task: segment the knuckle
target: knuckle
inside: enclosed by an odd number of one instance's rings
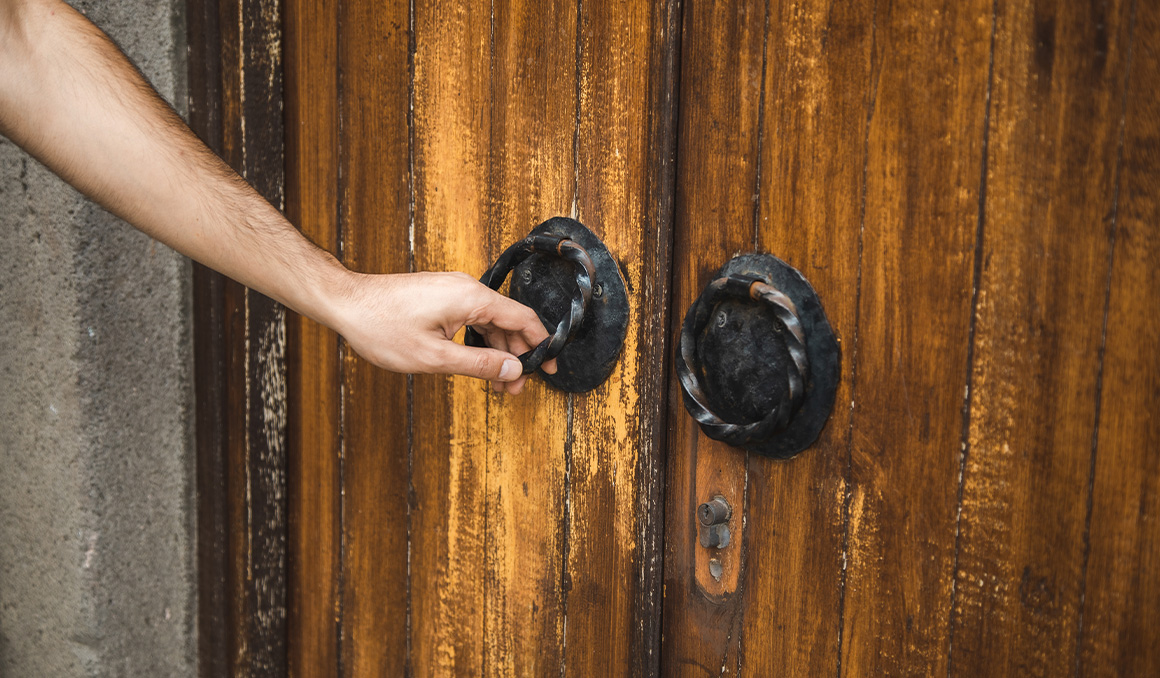
[[[445,350],[440,347],[425,350],[417,353],[415,361],[415,372],[424,374],[440,372],[442,367],[448,363],[448,357]]]
[[[474,358],[473,367],[473,371],[475,375],[481,378],[485,378],[491,376],[493,371],[493,365],[494,361],[492,355],[486,351],[479,351]]]

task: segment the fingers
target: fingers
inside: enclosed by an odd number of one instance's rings
[[[531,348],[519,333],[498,333],[504,335],[510,352],[517,356],[521,356]],[[512,383],[507,384],[507,392],[515,395],[521,392],[529,375],[525,375]]]
[[[504,333],[500,332],[486,332],[484,335],[485,341],[488,346],[501,352],[512,353],[508,346]],[[499,393],[503,393],[507,391],[507,383],[499,380],[492,380],[490,383],[492,390]]]
[[[440,352],[439,360],[441,372],[463,375],[487,380],[505,385],[522,379],[522,365],[513,354],[493,348],[481,348],[469,347],[450,342],[445,342]]]
[[[511,349],[514,354],[520,354],[543,342],[549,335],[536,313],[530,308],[510,298],[496,292],[480,284],[486,295],[485,303],[479,313],[479,318],[467,324],[478,325],[487,325],[506,332],[510,341],[518,336],[521,340],[521,349]],[[555,359],[543,362],[542,369],[550,374],[557,372]]]

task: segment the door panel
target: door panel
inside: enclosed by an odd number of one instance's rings
[[[411,511],[412,563],[411,593],[412,617],[411,661],[417,675],[468,674],[484,665],[487,580],[483,567],[486,560],[487,511],[488,397],[479,384],[464,380],[420,375],[414,379],[413,406],[424,424],[413,428],[412,476],[415,498]],[[489,161],[491,69],[489,7],[474,5],[459,13],[448,7],[416,7],[414,73],[415,265],[418,270],[483,271],[489,264]]]
[[[287,315],[288,354],[288,476],[289,537],[287,662],[290,674],[332,678],[338,676],[339,596],[341,533],[341,378],[339,337],[331,330],[299,315]],[[339,171],[338,120],[341,112],[338,91],[338,3],[293,2],[286,7],[285,40],[286,157],[287,215],[314,243],[333,253],[339,253],[338,209]]]
[[[318,347],[332,337],[300,320],[292,352],[302,371],[295,378],[295,482],[292,494],[294,610],[291,645],[332,643],[338,649],[291,651],[295,674],[389,675],[406,669],[419,675],[648,674],[657,671],[658,649],[661,423],[665,343],[672,187],[662,168],[673,163],[676,4],[418,3],[414,6],[343,2],[337,15],[295,1],[287,7],[289,48],[307,50],[290,60],[299,212],[321,216],[303,229],[325,247],[332,232],[344,262],[359,271],[458,270],[480,275],[504,249],[550,215],[574,215],[600,235],[620,262],[630,295],[629,333],[620,359],[609,381],[589,394],[566,395],[533,380],[521,397],[497,396],[475,379],[425,375],[410,378],[376,370],[340,343],[341,367],[331,379],[336,358]],[[342,439],[337,457],[314,445],[336,426],[311,400],[339,388]],[[336,148],[339,169],[335,192],[312,188],[325,180],[325,148]],[[328,97],[338,97],[337,117],[328,116]],[[320,588],[310,577],[331,578]],[[338,540],[325,531],[337,524]]]
[[[380,675],[405,664],[408,636],[398,630],[405,625],[409,599],[408,573],[410,424],[410,379],[375,368],[344,346],[341,350],[341,465],[339,623],[339,666],[350,675]],[[338,205],[341,261],[355,271],[371,273],[406,273],[411,267],[409,232],[412,204],[412,177],[408,152],[411,137],[408,112],[410,44],[408,8],[400,3],[342,2],[340,6],[337,62],[340,109],[338,122],[339,172]],[[303,665],[304,676],[312,670]]]
[[[736,251],[761,249],[781,256],[814,283],[842,344],[842,384],[830,422],[816,445],[793,461],[773,461],[721,445],[699,433],[677,403],[669,413],[679,431],[670,446],[666,544],[665,665],[750,673],[783,662],[794,675],[910,673],[937,667],[945,658],[965,369],[989,37],[989,2],[957,3],[933,19],[928,3],[895,3],[889,7],[838,10],[827,3],[770,3],[770,19],[761,20],[762,3],[713,8],[726,18],[752,13],[743,25],[765,27],[768,37],[736,36],[687,7],[683,67],[674,305],[685,310],[719,265]],[[695,542],[693,512],[698,504],[720,491],[745,515],[722,559],[724,582],[740,577],[739,589],[720,591],[708,575],[705,550]],[[727,60],[744,54],[739,78],[712,76],[738,68]],[[715,133],[721,136],[699,153],[684,150]],[[727,165],[743,158],[744,173]]]
[[[668,460],[666,555],[665,667],[683,675],[791,665],[803,676],[833,672],[838,651],[841,557],[853,337],[857,296],[858,253],[871,38],[870,7],[830,10],[826,3],[770,3],[768,17],[764,2],[692,3],[685,8],[677,230],[674,261],[673,337],[687,308],[713,274],[734,253],[759,249],[776,253],[805,272],[819,292],[846,354],[834,417],[813,449],[790,463],[747,457],[745,453],[704,437],[684,411],[675,380],[670,390],[672,439]],[[731,545],[716,554],[724,569],[719,583],[708,572],[709,552],[699,546],[694,508],[719,492],[734,508]]]
[[[1160,586],[1154,574],[1160,565],[1160,418],[1154,410],[1160,395],[1160,323],[1154,310],[1160,307],[1160,101],[1155,89],[1160,80],[1160,6],[1140,1],[1133,6],[1126,41],[1126,87],[1119,124],[1111,213],[1104,215],[1110,223],[1111,270],[1107,282],[1104,355],[1099,376],[1098,435],[1092,439],[1093,461],[1085,539],[1077,663],[1085,675],[1116,676],[1154,674],[1160,664],[1160,649],[1156,629],[1160,627]]]
[[[194,5],[195,46],[208,63],[193,87],[218,108],[195,109],[200,130],[273,200],[279,199],[284,138],[287,212],[304,233],[360,272],[458,270],[479,276],[503,250],[548,216],[573,215],[602,237],[620,264],[630,298],[629,335],[611,378],[593,392],[567,396],[533,379],[521,397],[497,396],[467,377],[394,375],[371,367],[328,330],[291,314],[283,363],[280,308],[256,294],[198,273],[202,670],[210,674],[326,676],[551,675],[1149,675],[1156,672],[1160,590],[1149,576],[1160,564],[1156,495],[1160,335],[1157,220],[1160,12],[1139,0],[1101,2],[736,0],[639,3],[496,1],[402,3],[208,0]],[[670,358],[687,308],[720,266],[737,252],[776,253],[814,285],[841,344],[840,383],[833,414],[815,445],[791,461],[769,460],[708,439],[685,412]],[[700,547],[695,507],[720,493],[733,507],[727,548]]]
[[[873,104],[866,146],[866,194],[854,382],[846,557],[847,573],[844,589],[842,667],[845,675],[942,674],[946,665],[963,430],[980,200],[993,3],[984,1],[953,3],[936,12],[933,2],[919,1],[882,5],[876,15],[871,89]]]
[[[1073,672],[1083,584],[1084,543],[1089,500],[1112,220],[1128,51],[1131,2],[1113,2],[1090,6],[1065,1],[1001,6],[995,18],[994,62],[986,157],[987,165],[972,349],[973,356],[953,602],[950,658],[954,675],[1007,674],[1057,676]]]
[[[1149,158],[1150,109],[1128,84],[1129,55],[1156,26],[1131,22],[1132,4],[883,2],[856,8],[777,0],[760,1],[685,5],[674,262],[673,336],[690,302],[732,254],[753,249],[775,253],[803,271],[817,289],[842,344],[842,381],[833,418],[815,446],[790,462],[773,461],[723,446],[700,433],[682,409],[676,382],[670,388],[663,671],[684,676],[727,671],[758,676],[774,667],[789,675],[1033,674],[1142,670],[1147,616],[1115,617],[1106,610],[1136,607],[1114,591],[1127,585],[1154,599],[1136,573],[1154,566],[1145,455],[1155,427],[1139,416],[1139,394],[1156,392],[1152,380],[1125,367],[1155,332],[1129,314],[1156,288],[1143,272],[1154,248],[1131,219],[1116,227],[1121,145],[1140,186],[1156,187]],[[694,508],[719,493],[736,508],[729,547],[712,551],[698,545]],[[1098,455],[1097,430],[1117,441],[1114,462]],[[1133,254],[1113,256],[1117,232],[1133,234]],[[1101,479],[1129,498],[1130,512],[1099,485]],[[1137,188],[1135,219],[1155,211]],[[1102,360],[1106,307],[1109,360],[1118,346],[1119,364]],[[720,582],[707,571],[710,556],[724,565]],[[1084,594],[1101,585],[1099,606]],[[1135,133],[1121,107],[1136,111]],[[1088,549],[1102,569],[1090,569]]]

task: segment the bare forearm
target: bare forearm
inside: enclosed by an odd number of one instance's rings
[[[177,250],[304,313],[335,326],[333,297],[348,275],[333,257],[314,246],[200,142],[104,34],[66,4],[42,0],[24,3],[0,0],[0,30],[5,33],[0,39],[0,130],[77,188],[140,229]]]
[[[497,389],[518,393],[525,379],[515,355],[546,339],[547,333],[533,311],[491,290],[464,274],[440,273],[365,275],[349,272],[334,257],[312,245],[270,205],[201,143],[101,31],[70,7],[55,0],[0,0],[0,130],[72,185],[146,233],[197,260],[340,332],[358,353],[380,367],[401,372],[459,373],[493,380]],[[492,348],[470,348],[453,343],[453,335],[466,323],[483,332]],[[554,372],[554,361],[547,361],[543,368]]]

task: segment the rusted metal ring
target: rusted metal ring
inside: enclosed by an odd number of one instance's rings
[[[552,334],[533,349],[519,356],[524,375],[534,372],[546,361],[557,357],[582,322],[591,300],[594,265],[587,251],[574,241],[568,238],[546,235],[531,235],[507,248],[479,280],[493,290],[499,290],[513,269],[532,255],[537,253],[557,256],[572,263],[575,268],[576,291],[571,300],[569,313],[560,320]],[[480,333],[469,326],[465,330],[464,344],[475,347],[488,347]]]
[[[767,281],[755,276],[734,274],[720,277],[711,282],[686,317],[683,324],[676,370],[685,394],[687,409],[709,437],[738,447],[766,439],[786,428],[794,412],[801,406],[809,378],[809,361],[806,349],[806,338],[796,306],[791,299]],[[784,399],[759,420],[750,422],[729,422],[710,410],[704,389],[699,380],[696,353],[697,337],[701,336],[720,303],[730,298],[755,300],[765,304],[773,313],[783,328],[782,336],[791,359],[786,368],[788,398]]]

